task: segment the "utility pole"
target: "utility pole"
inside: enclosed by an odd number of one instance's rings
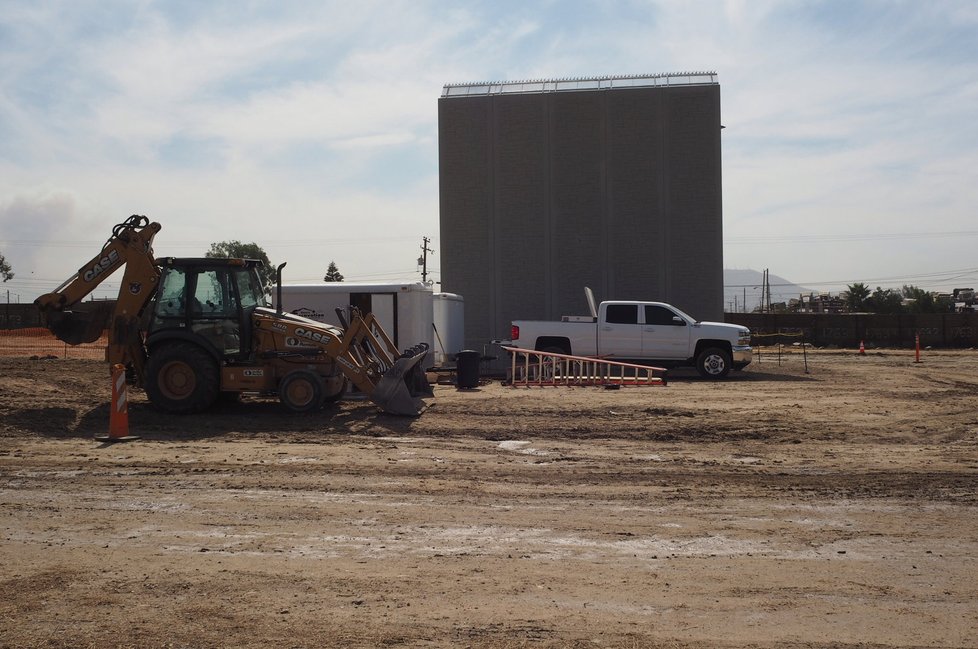
[[[771,300],[770,289],[769,270],[765,269],[763,272],[762,291],[761,298],[761,313],[769,313],[771,310]]]
[[[418,263],[422,268],[422,277],[423,283],[427,284],[427,256],[429,252],[433,254],[435,252],[427,246],[430,240],[427,236],[423,236],[422,251],[422,256],[418,258]]]
[[[761,291],[759,303],[759,313],[765,313],[765,303],[766,281],[766,275],[767,271],[766,269],[762,271],[762,282],[760,287]]]
[[[772,310],[771,305],[771,289],[770,276],[769,269],[766,269],[766,287],[767,285],[766,294],[766,298],[767,302],[766,305],[767,311],[769,314]]]

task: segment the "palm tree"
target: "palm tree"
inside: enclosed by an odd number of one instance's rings
[[[848,290],[843,295],[849,312],[859,312],[865,310],[866,302],[871,293],[871,289],[863,283],[857,282],[847,286]]]

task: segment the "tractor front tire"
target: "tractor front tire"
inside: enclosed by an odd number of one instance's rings
[[[145,390],[152,404],[165,412],[183,414],[199,412],[210,408],[217,400],[220,389],[220,373],[216,362],[207,352],[198,346],[187,342],[173,342],[152,350],[147,367]]]
[[[324,391],[325,395],[322,402],[324,406],[328,406],[337,402],[346,394],[348,387],[348,381],[344,375],[339,380],[335,379],[331,379],[326,385]]]
[[[322,406],[324,397],[324,383],[322,378],[314,372],[307,370],[295,370],[286,375],[282,380],[279,386],[279,397],[283,405],[291,411],[299,413],[310,412],[318,409]]]

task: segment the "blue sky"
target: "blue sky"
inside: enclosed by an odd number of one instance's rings
[[[116,223],[133,213],[145,214],[164,225],[154,244],[158,255],[201,256],[212,242],[234,239],[261,244],[275,263],[288,260],[287,281],[320,281],[331,259],[350,280],[421,279],[416,264],[422,236],[432,237],[434,280],[439,278],[437,102],[444,83],[706,70],[718,72],[722,100],[725,267],[769,270],[798,284],[835,291],[856,280],[886,287],[912,283],[932,290],[978,285],[978,2],[777,2],[761,0],[629,2],[175,2],[87,0],[36,2],[0,0],[0,249],[18,276],[1,287],[23,302],[54,287],[95,254]]]

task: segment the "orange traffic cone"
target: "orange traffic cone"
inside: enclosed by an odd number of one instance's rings
[[[866,355],[865,346],[864,347],[864,343],[861,339],[859,347],[859,355]]]
[[[125,367],[119,363],[112,366],[112,400],[110,408],[110,422],[108,435],[95,435],[95,439],[99,441],[112,442],[130,441],[139,439],[139,436],[129,435],[128,412],[128,400]]]

